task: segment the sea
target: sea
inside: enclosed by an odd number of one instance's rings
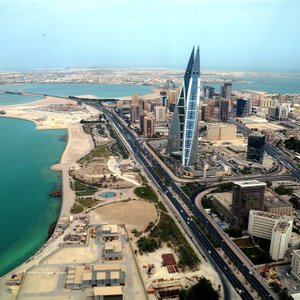
[[[0,249],[0,276],[10,271],[28,259],[44,244],[48,237],[48,231],[50,227],[58,218],[62,199],[49,197],[49,193],[54,189],[60,187],[61,183],[60,173],[49,170],[51,165],[59,162],[66,145],[67,130],[36,130],[35,124],[28,121],[5,118],[0,118],[0,234],[1,238]],[[0,106],[25,103],[39,100],[41,97],[4,94],[1,91],[28,92],[64,96],[94,95],[103,98],[111,98],[131,95],[135,93],[140,94],[149,94],[154,87],[141,85],[117,85],[107,84],[103,85],[89,84],[17,84],[19,85],[0,86]],[[249,83],[233,83],[233,90],[260,90],[272,93],[287,93],[291,94],[300,93],[300,74],[291,76],[272,77],[268,76],[262,77],[251,76],[240,79]],[[213,85],[217,88],[221,85]]]

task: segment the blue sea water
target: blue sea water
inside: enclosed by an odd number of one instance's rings
[[[125,96],[129,96],[135,93],[143,95],[151,92],[151,87],[143,85],[125,85],[103,84],[70,84],[72,83],[64,84],[49,83],[47,84],[29,84],[7,85],[0,86],[0,90],[9,90],[19,92],[26,92],[46,94],[61,96],[71,96],[88,95],[92,95],[103,98],[109,98]]]
[[[52,171],[48,168],[52,165],[59,162],[66,145],[66,141],[63,137],[67,135],[67,130],[36,130],[35,124],[31,122],[22,120],[5,118],[0,118],[0,167],[0,234],[1,238],[0,249],[0,276],[7,272],[21,263],[37,251],[47,238],[50,225],[57,220],[61,205],[61,200],[57,198],[50,198],[49,193],[60,185],[60,173]]]
[[[237,78],[238,77],[227,77],[224,79],[229,81],[233,80],[232,87],[233,90],[239,90],[237,91],[246,90],[255,90],[262,91],[270,93],[293,94],[300,94],[300,74],[297,73],[293,74],[287,74],[283,73],[275,76],[271,75],[272,74],[260,76],[245,76]],[[216,92],[219,92],[221,84],[213,84],[207,83],[206,85],[210,85],[216,88]],[[234,82],[237,81],[245,81],[248,83],[240,82]]]
[[[14,105],[26,103],[31,102],[38,100],[39,100],[43,97],[35,96],[26,96],[15,94],[10,94],[0,93],[0,106],[5,105]]]

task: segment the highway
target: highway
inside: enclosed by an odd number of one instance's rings
[[[267,288],[260,281],[243,263],[236,255],[226,243],[218,232],[205,216],[173,181],[171,177],[146,149],[141,141],[137,140],[133,133],[121,122],[119,118],[114,112],[98,106],[97,108],[103,111],[111,122],[115,124],[121,135],[123,135],[130,146],[135,156],[143,166],[156,183],[161,191],[166,195],[180,216],[191,233],[194,241],[203,251],[206,257],[216,268],[219,272],[220,276],[224,275],[227,279],[238,292],[242,299],[253,299],[249,292],[244,287],[244,286],[230,269],[219,253],[212,245],[206,236],[203,235],[199,228],[185,211],[181,205],[176,199],[173,193],[177,194],[179,197],[189,209],[198,219],[206,229],[219,243],[222,249],[257,292],[262,299],[274,299]],[[173,191],[172,193],[169,188],[165,183],[163,179],[154,171],[154,166],[162,175],[162,177],[168,181]],[[224,287],[225,299],[230,299],[226,287]]]

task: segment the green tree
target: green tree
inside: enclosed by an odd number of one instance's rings
[[[210,281],[205,278],[201,278],[198,283],[186,291],[182,291],[180,294],[180,300],[197,300],[201,299],[218,300],[219,296],[218,292],[214,290]]]

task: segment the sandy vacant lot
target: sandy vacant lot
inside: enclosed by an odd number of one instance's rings
[[[59,250],[54,254],[47,258],[44,262],[46,264],[58,264],[67,263],[65,264],[72,263],[91,263],[97,260],[97,253],[93,251],[92,251],[90,247],[75,247],[73,248],[64,248]]]
[[[135,229],[139,231],[143,231],[147,226],[150,222],[154,222],[157,218],[158,214],[154,204],[143,201],[134,200],[124,202],[114,203],[102,207],[91,212],[91,223],[94,224],[108,223],[125,224],[129,231]]]
[[[58,277],[60,275],[56,274],[60,271],[58,268],[51,267],[40,267],[34,269],[30,272],[26,274],[21,286],[21,293],[44,293],[54,291],[56,288]]]

